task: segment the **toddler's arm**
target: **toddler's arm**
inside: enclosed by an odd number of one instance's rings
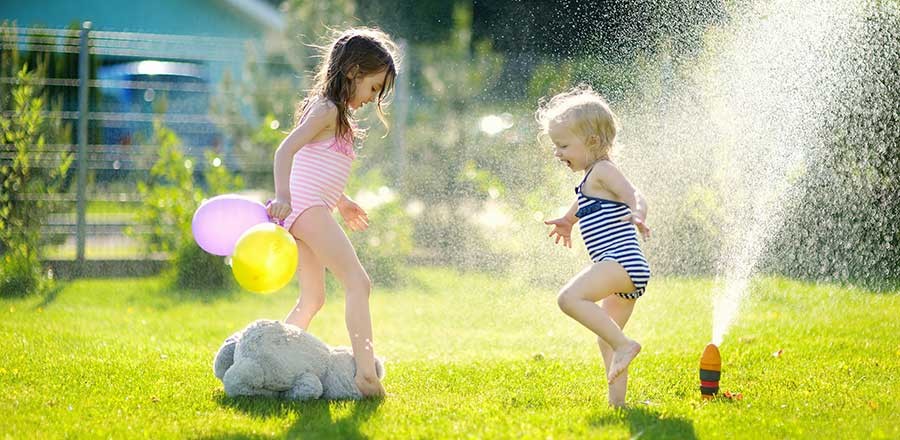
[[[639,231],[645,239],[650,237],[650,229],[646,226],[645,221],[647,215],[648,209],[646,201],[642,193],[635,187],[631,183],[611,162],[602,162],[595,165],[600,168],[597,173],[592,173],[592,178],[599,179],[602,186],[609,189],[613,193],[631,209],[631,214],[622,218],[622,221],[628,221],[636,225]]]
[[[571,248],[571,231],[573,226],[578,220],[575,214],[577,213],[578,207],[577,199],[564,216],[556,219],[545,221],[545,224],[554,226],[548,236],[552,237],[556,235],[556,243],[558,244],[561,238],[564,246]]]
[[[577,198],[573,203],[570,208],[564,216],[564,218],[569,221],[573,224],[578,221],[576,214],[578,210],[578,203]]]

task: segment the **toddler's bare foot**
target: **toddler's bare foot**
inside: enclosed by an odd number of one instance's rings
[[[608,401],[611,408],[621,408],[625,407],[625,400],[627,389],[627,371],[626,371],[615,378],[608,386]]]
[[[614,352],[608,374],[608,383],[612,384],[619,375],[626,371],[630,363],[638,354],[641,350],[641,345],[635,341],[631,340],[624,346]]]

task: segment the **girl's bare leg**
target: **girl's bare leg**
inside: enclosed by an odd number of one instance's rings
[[[285,322],[297,326],[306,330],[316,313],[321,309],[325,302],[325,268],[310,247],[300,240],[296,240],[299,257],[298,272],[300,295],[297,304],[285,318]]]
[[[610,295],[603,300],[601,307],[606,310],[609,316],[618,324],[620,328],[624,328],[634,309],[635,300],[626,299],[615,295]],[[624,407],[627,388],[628,373],[626,369],[608,385],[608,397],[610,405],[616,407]],[[614,351],[610,345],[605,342],[602,338],[598,337],[598,342],[604,362],[607,373],[608,375]]]
[[[378,396],[386,394],[376,372],[371,318],[368,301],[372,283],[360,262],[352,245],[344,232],[333,218],[329,209],[320,205],[308,209],[300,216],[291,228],[291,233],[305,243],[318,258],[321,263],[331,271],[344,287],[346,292],[346,302],[345,319],[357,368],[356,383],[364,396]]]
[[[608,312],[599,306],[597,302],[617,292],[632,292],[635,288],[628,274],[620,264],[610,261],[601,261],[588,267],[569,281],[558,294],[558,304],[563,311],[589,329],[612,347],[613,353],[607,377],[609,383],[627,369],[629,364],[640,351],[641,347],[637,342],[626,337],[619,326],[610,316]]]

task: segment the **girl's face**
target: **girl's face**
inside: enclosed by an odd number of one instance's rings
[[[583,140],[569,129],[563,121],[555,121],[549,123],[548,130],[548,134],[554,145],[554,156],[574,171],[581,171],[586,170],[589,166],[595,162],[594,154],[588,149]]]
[[[383,87],[386,82],[387,68],[381,72],[363,76],[357,75],[353,80],[355,84],[355,90],[347,105],[352,109],[357,109],[368,103],[372,102],[376,100]]]

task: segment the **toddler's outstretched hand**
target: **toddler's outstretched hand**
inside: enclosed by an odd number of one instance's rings
[[[561,238],[563,241],[563,245],[567,247],[571,248],[571,233],[574,222],[565,217],[561,217],[553,220],[545,221],[544,224],[554,226],[548,236],[552,237],[556,235],[555,243],[559,244]]]
[[[621,218],[620,220],[632,223],[636,226],[639,232],[645,240],[650,238],[651,232],[648,226],[644,223],[644,219],[631,213]]]
[[[363,208],[348,198],[342,197],[340,201],[338,202],[337,207],[346,225],[353,231],[365,231],[369,226],[367,214]]]

